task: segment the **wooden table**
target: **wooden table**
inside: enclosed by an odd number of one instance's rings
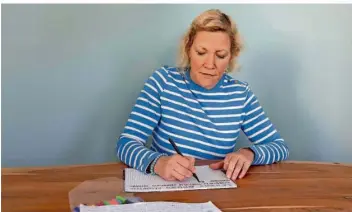
[[[211,201],[223,211],[331,211],[352,211],[352,165],[331,163],[330,164],[288,161],[284,163],[262,166],[251,167],[246,177],[237,181],[238,189],[232,189],[172,192],[148,193],[140,193],[134,195],[149,201],[207,202]],[[69,211],[68,192],[84,181],[107,177],[117,177],[122,178],[122,170],[125,166],[120,163],[111,163],[109,164],[30,168],[2,168],[2,212],[60,212]],[[199,161],[198,164],[207,164],[211,161]]]

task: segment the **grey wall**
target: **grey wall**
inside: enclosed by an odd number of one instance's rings
[[[352,76],[352,24],[352,5],[173,5],[2,5],[2,167],[35,166],[92,163],[115,161],[115,141],[122,129],[144,81],[154,70],[162,65],[174,65],[179,39],[194,17],[204,10],[215,7],[222,9],[236,20],[245,43],[245,50],[240,58],[241,70],[232,76],[249,82],[270,117],[286,140],[291,150],[291,160],[306,160],[352,162],[350,121],[352,117],[352,86],[348,83]],[[239,147],[247,145],[248,141],[243,135],[239,142]]]

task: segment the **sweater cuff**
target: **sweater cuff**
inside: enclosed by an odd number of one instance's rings
[[[160,157],[165,155],[165,154],[157,152],[152,151],[151,150],[148,154],[143,160],[141,168],[140,172],[141,171],[146,174],[150,174],[150,172],[148,173],[147,171],[148,167],[152,165],[153,161]]]
[[[263,161],[264,156],[261,152],[257,146],[253,145],[247,148],[251,149],[254,153],[254,160],[252,161],[252,165],[258,165],[262,164],[259,162]]]

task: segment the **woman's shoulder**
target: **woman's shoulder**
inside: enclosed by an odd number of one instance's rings
[[[160,74],[164,76],[165,77],[166,77],[171,74],[172,75],[179,74],[179,68],[166,65],[162,65],[164,66],[160,66],[160,67],[155,69],[153,73],[153,74],[157,74],[161,75]]]
[[[153,71],[146,81],[146,83],[150,83],[155,84],[162,90],[168,84],[170,84],[170,82],[174,82],[178,80],[182,80],[182,77],[180,73],[179,68],[165,65],[164,65],[157,68],[153,70]]]
[[[181,71],[180,71],[181,69],[177,67],[173,66],[165,65],[162,66],[156,69],[156,71],[160,72],[165,75],[179,75]]]
[[[227,74],[225,76],[225,83],[227,83],[227,86],[224,87],[235,88],[243,88],[247,90],[250,87],[248,82],[246,81],[240,80],[233,77]]]
[[[157,76],[157,78],[161,78],[164,82],[169,81],[175,79],[180,79],[182,78],[181,73],[181,69],[177,67],[173,66],[163,65],[153,71],[152,76]]]

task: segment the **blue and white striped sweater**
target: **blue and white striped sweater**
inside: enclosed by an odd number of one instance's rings
[[[256,97],[251,90],[248,84],[234,79],[226,73],[212,90],[208,90],[194,83],[191,79],[188,71],[181,73],[176,68],[162,67],[154,72],[147,80],[140,94],[123,131],[117,143],[117,155],[120,160],[130,166],[144,172],[150,163],[161,153],[171,155],[176,153],[168,141],[170,137],[176,142],[181,152],[185,155],[194,157],[198,159],[222,159],[229,153],[233,152],[241,129],[253,144],[250,148],[254,151],[255,155],[253,165],[268,164],[287,159],[289,154],[288,148],[271,122],[265,114]],[[145,147],[146,141],[151,134],[153,142],[150,149]]]

